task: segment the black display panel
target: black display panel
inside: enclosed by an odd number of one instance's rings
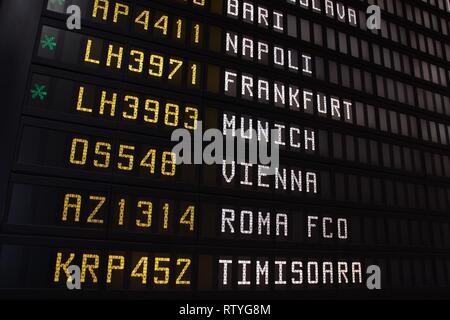
[[[12,294],[26,297],[37,291],[44,297],[115,297],[124,293],[134,298],[182,299],[193,298],[248,298],[248,294],[261,299],[362,298],[444,297],[450,286],[450,62],[450,16],[445,5],[416,1],[380,2],[383,18],[380,30],[367,30],[364,1],[125,0],[37,0],[22,6],[10,0],[0,9],[0,16],[21,21],[1,33],[3,67],[1,134],[5,144],[0,162],[0,297]],[[214,142],[244,141],[245,157],[207,163],[205,149],[215,133]],[[252,153],[261,155],[261,144],[280,154],[274,167],[252,159]],[[181,156],[176,153],[176,135],[182,131],[193,141]],[[80,9],[81,29],[70,28],[71,11]],[[373,288],[372,268],[379,270],[379,283]],[[194,163],[178,161],[191,152]],[[74,279],[81,287],[71,286]],[[254,140],[259,148],[251,149]]]

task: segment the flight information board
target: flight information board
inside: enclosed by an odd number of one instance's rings
[[[253,296],[273,299],[361,297],[375,298],[445,296],[450,286],[450,4],[446,1],[257,0],[35,0],[26,5],[7,0],[0,12],[2,23],[2,102],[1,133],[4,143],[0,165],[0,296],[16,293],[25,297],[37,292],[47,297],[70,295],[108,297],[121,292],[140,298],[243,297]],[[211,152],[221,161],[210,163],[203,158],[214,137],[216,142],[242,141],[249,149],[243,159],[221,160],[222,152]],[[252,141],[279,154],[275,167],[252,159]],[[181,161],[173,135],[180,131],[194,140],[184,152],[192,153],[193,162]],[[373,1],[380,6],[382,20],[380,30],[368,30],[366,9]],[[78,13],[81,28],[68,27]]]

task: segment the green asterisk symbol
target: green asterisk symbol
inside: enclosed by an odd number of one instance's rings
[[[66,0],[51,0],[52,3],[56,3],[60,5],[64,5],[65,1]]]
[[[55,37],[53,36],[44,35],[44,39],[42,40],[41,41],[41,45],[43,49],[49,48],[48,49],[52,51],[53,51],[57,45],[55,39]]]
[[[31,90],[32,99],[36,99],[37,97],[42,101],[44,100],[47,95],[46,86],[44,85],[34,84],[34,89]]]

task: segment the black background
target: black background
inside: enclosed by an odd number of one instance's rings
[[[295,291],[252,292],[252,296],[271,299],[284,298],[370,298],[443,296],[450,286],[449,226],[450,196],[446,204],[435,206],[431,196],[410,206],[398,206],[398,198],[388,201],[389,190],[382,184],[383,202],[374,206],[375,201],[364,202],[362,193],[355,202],[348,197],[339,197],[337,187],[331,185],[335,178],[326,181],[329,185],[319,184],[320,196],[316,198],[307,196],[298,198],[259,191],[225,190],[217,182],[212,186],[195,179],[194,187],[181,184],[155,182],[151,184],[127,178],[111,178],[110,176],[20,164],[21,142],[25,123],[65,130],[72,128],[81,132],[93,131],[97,135],[115,135],[148,142],[147,135],[167,137],[167,131],[136,129],[133,124],[116,127],[107,122],[47,112],[36,112],[26,103],[31,72],[48,72],[49,64],[33,56],[40,31],[39,25],[48,24],[63,27],[61,16],[54,14],[41,15],[44,1],[15,0],[1,2],[0,9],[1,68],[2,115],[0,119],[2,146],[0,165],[0,220],[2,224],[0,236],[1,273],[0,294],[32,297],[37,290],[47,296],[120,297],[120,292],[109,291],[102,285],[92,292],[71,293],[55,288],[51,282],[54,255],[47,255],[54,249],[65,248],[97,250],[103,253],[114,251],[170,252],[176,255],[191,254],[195,257],[199,254],[229,256],[311,256],[325,259],[337,256],[346,259],[357,257],[366,262],[389,261],[381,292],[370,292],[365,289],[343,289],[329,288]],[[111,225],[97,231],[70,226],[62,228],[54,222],[41,223],[25,219],[26,223],[9,223],[9,215],[18,214],[10,211],[13,186],[18,181],[25,184],[52,185],[61,189],[77,185],[84,189],[109,192],[115,188],[130,191],[138,186],[151,188],[175,201],[179,199],[203,203],[257,207],[281,208],[294,212],[350,216],[360,219],[350,221],[349,231],[351,235],[360,234],[360,238],[349,243],[330,243],[318,241],[291,243],[242,239],[225,239],[218,233],[208,232],[212,237],[202,237],[202,226],[197,226],[194,238],[150,235],[142,237],[132,232],[122,234],[113,232]],[[433,193],[432,186],[449,187],[448,178],[433,179],[425,175],[400,174],[392,169],[381,169],[319,158],[286,154],[285,161],[330,172],[345,172],[350,180],[352,176],[359,175],[424,185],[429,195]],[[197,102],[204,118],[208,107],[239,112],[242,106],[248,115],[259,106],[217,96],[211,99],[198,94],[189,96],[179,92],[167,91],[165,84],[157,84],[157,91],[163,96],[179,97],[180,101]],[[195,292],[201,275],[192,268],[192,290],[187,292],[127,292],[128,297],[184,298],[189,297],[211,298],[248,297],[242,292]],[[372,137],[372,132],[361,130],[357,131],[348,125],[317,119],[310,127],[332,130],[339,130],[344,133]],[[82,73],[76,74],[77,68],[50,71],[67,78],[87,82],[95,77]],[[202,62],[211,63],[235,64],[237,69],[244,64],[225,56],[217,58],[209,53],[202,56]],[[196,19],[205,23],[211,22],[211,17],[203,18],[200,11],[181,6],[173,6],[179,14],[195,15]],[[272,108],[262,113],[263,118],[289,120],[289,113],[281,110],[279,114]],[[417,261],[422,266],[414,272],[397,269],[400,261]],[[101,79],[113,87],[128,88],[124,83],[110,79],[107,74],[96,73],[95,79]],[[448,155],[448,148],[413,143],[421,151],[437,151]],[[5,252],[11,245],[25,248],[14,251],[15,259],[7,260]],[[87,32],[103,35],[109,32],[95,30],[95,24],[86,24]],[[380,134],[374,138],[384,142],[388,139],[394,142],[395,138]],[[204,171],[197,168],[204,175],[212,173],[220,177],[221,170]],[[215,22],[226,28],[230,21],[225,18]],[[197,55],[199,51],[189,50],[183,51],[183,56]],[[214,282],[217,272],[213,264],[209,276]],[[257,74],[263,67],[245,65]],[[432,114],[413,111],[416,115],[432,118]],[[323,188],[332,190],[330,196],[325,197]],[[60,149],[53,149],[55,155],[67,152]],[[414,240],[415,234],[422,228],[419,239]],[[319,17],[318,21],[328,23],[326,17]],[[313,57],[318,48],[310,48]],[[406,223],[408,231],[406,235],[402,234]],[[47,267],[33,269],[33,264]],[[301,119],[305,124],[314,118]],[[413,221],[420,221],[417,227],[413,227]],[[354,93],[344,89],[346,96]],[[407,76],[402,80],[411,81]],[[194,257],[193,266],[198,262]]]

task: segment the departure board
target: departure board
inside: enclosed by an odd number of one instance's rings
[[[0,164],[0,296],[43,297],[109,298],[122,294],[141,299],[233,298],[290,299],[448,297],[450,277],[450,2],[446,0],[399,1],[323,0],[4,0],[0,6],[1,40],[1,137],[4,142]],[[377,5],[381,18],[379,28],[369,28],[370,5]]]

